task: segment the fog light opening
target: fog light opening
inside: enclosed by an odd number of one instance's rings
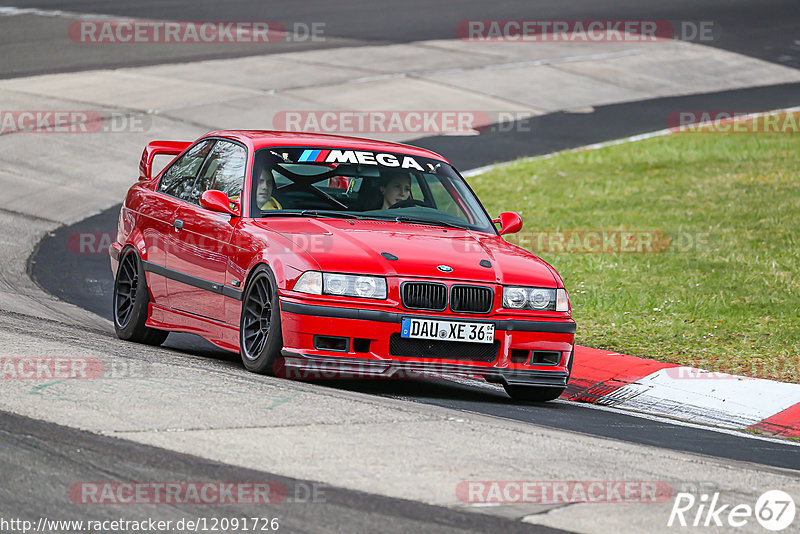
[[[314,336],[313,342],[315,349],[320,350],[347,352],[350,338],[329,336]]]
[[[352,348],[353,352],[358,353],[368,353],[370,350],[370,339],[354,338],[352,344]]]
[[[531,359],[531,365],[556,365],[560,363],[561,357],[561,352],[549,351],[533,351]]]
[[[529,358],[530,352],[529,350],[521,349],[511,349],[510,354],[510,359],[511,363],[521,363],[523,364],[527,362]]]

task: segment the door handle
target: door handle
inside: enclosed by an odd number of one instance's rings
[[[173,224],[174,228],[177,230],[181,230],[183,227],[184,223],[182,220],[178,219],[176,219]]]

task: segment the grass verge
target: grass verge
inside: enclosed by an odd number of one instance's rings
[[[579,344],[721,372],[800,383],[800,133],[702,133],[702,129],[589,151],[559,154],[552,158],[516,162],[469,180],[491,214],[512,210],[522,213],[526,228],[507,239],[537,253],[557,269],[570,293]]]

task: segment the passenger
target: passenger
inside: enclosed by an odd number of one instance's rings
[[[381,209],[387,209],[399,202],[409,199],[411,192],[411,179],[409,175],[398,175],[393,177],[384,185],[380,186],[380,190],[383,200]]]
[[[264,168],[260,174],[257,188],[256,199],[257,204],[261,210],[278,210],[282,209],[280,204],[272,195],[275,184],[274,179],[271,172],[268,168]]]

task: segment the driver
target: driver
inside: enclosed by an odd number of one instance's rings
[[[411,188],[411,179],[409,175],[395,175],[384,185],[380,186],[380,190],[383,200],[381,209],[387,209],[396,203],[401,202],[410,198]]]
[[[261,210],[278,210],[282,209],[280,204],[272,195],[275,184],[271,170],[265,167],[260,173],[259,178],[256,195],[256,200],[257,204]]]

